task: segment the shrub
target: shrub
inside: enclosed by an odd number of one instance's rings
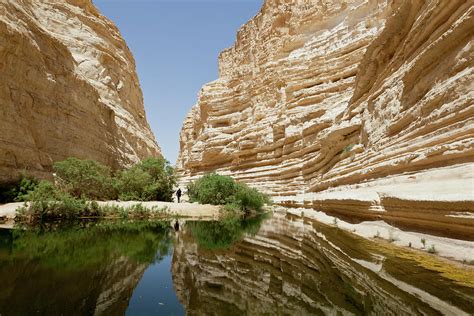
[[[241,215],[242,210],[241,209],[240,205],[235,203],[229,203],[224,205],[223,209],[225,217],[233,217]]]
[[[110,168],[92,160],[83,160],[75,158],[69,158],[63,161],[54,163],[53,168],[56,174],[57,186],[62,190],[78,198],[97,199],[101,200],[114,199],[116,198],[116,194],[113,183],[112,173]]]
[[[60,199],[64,194],[54,186],[54,184],[48,181],[41,181],[32,192],[31,190],[25,198],[29,201],[37,202],[35,201],[54,201]]]
[[[18,217],[17,220],[33,223],[59,219],[71,219],[76,218],[87,212],[89,205],[84,200],[75,198],[69,194],[58,190],[51,182],[45,181],[41,181],[35,189],[28,194],[27,199],[31,202],[27,205],[26,205],[17,212]]]
[[[142,170],[150,174],[152,178],[154,183],[155,195],[155,200],[166,201],[172,201],[173,199],[174,188],[177,184],[177,177],[174,168],[165,159],[159,158],[149,158],[144,160],[140,163],[138,165]]]
[[[26,200],[29,193],[29,192],[33,191],[37,187],[39,182],[35,179],[26,175],[27,174],[22,174],[21,178],[18,185],[15,189],[13,193],[14,195],[14,201],[17,202],[25,201]]]
[[[137,164],[128,170],[123,171],[117,176],[116,186],[120,200],[133,200],[148,201],[152,200],[169,201],[173,200],[174,187],[177,185],[177,178],[174,170],[167,161],[161,158],[148,158]]]
[[[236,182],[231,177],[219,175],[216,173],[211,173],[203,176],[195,181],[190,183],[187,188],[188,193],[191,202],[198,202],[204,204],[223,205],[227,205],[225,210],[235,211],[237,209],[244,211],[248,211],[252,210],[260,212],[265,204],[271,200],[264,194],[253,188],[248,187],[247,184]]]
[[[29,192],[35,189],[38,184],[38,180],[37,180],[23,172],[19,180],[17,181],[2,184],[0,187],[0,203],[18,202],[25,201],[28,193]]]
[[[192,202],[196,201],[203,204],[223,205],[234,201],[232,198],[237,192],[237,186],[234,180],[230,177],[220,175],[216,173],[209,173],[200,178],[188,186],[188,193],[189,197]]]
[[[124,200],[137,200],[142,201],[151,200],[153,193],[152,181],[152,177],[146,172],[139,168],[135,166],[128,170],[122,171],[117,178],[117,189],[119,193],[119,199]]]
[[[237,191],[234,196],[234,203],[240,206],[241,209],[245,211],[254,210],[260,212],[265,204],[270,202],[270,201],[267,195],[261,193],[257,190],[249,187],[245,184],[241,183],[236,183]]]

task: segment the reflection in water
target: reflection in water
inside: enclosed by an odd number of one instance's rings
[[[257,234],[232,245],[228,250],[218,249],[212,245],[227,245],[228,238],[221,239],[212,238],[210,246],[208,240],[201,236],[208,226],[210,231],[216,231],[216,224],[200,223],[196,233],[195,225],[188,225],[180,235],[174,247],[172,271],[177,294],[189,315],[291,315],[326,314],[387,315],[439,314],[439,310],[451,316],[474,312],[474,290],[456,283],[435,272],[423,268],[410,259],[404,259],[367,248],[366,242],[343,231],[307,220],[277,214],[263,224]]]
[[[0,315],[25,315],[34,314],[57,315],[69,315],[73,314],[84,315],[98,314],[117,315],[124,314],[133,291],[148,265],[160,261],[170,253],[170,239],[166,223],[153,223],[149,222],[133,223],[102,222],[75,225],[68,228],[27,231],[16,230],[12,231],[0,230],[0,278],[1,282],[0,293]]]
[[[260,215],[258,216],[242,219],[234,217],[229,218],[219,221],[212,221],[208,222],[202,221],[189,222],[186,227],[189,230],[199,246],[206,249],[226,249],[235,243],[239,241],[246,235],[255,235],[259,230],[263,220],[268,216],[265,215]]]
[[[76,224],[66,228],[51,228],[34,231],[0,231],[0,315],[54,314],[75,315],[117,315],[156,314],[177,315],[185,313],[192,315],[290,315],[326,314],[385,315],[439,314],[458,315],[474,313],[473,269],[450,269],[450,279],[436,271],[441,263],[425,255],[397,250],[356,237],[344,231],[302,218],[277,214],[268,219],[258,218],[217,222],[179,222],[176,230],[176,223],[136,222],[105,222]]]

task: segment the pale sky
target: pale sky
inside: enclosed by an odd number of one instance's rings
[[[117,25],[135,57],[139,79],[143,91],[148,121],[155,135],[164,155],[173,165],[176,161],[179,149],[179,134],[184,118],[197,99],[197,94],[203,84],[217,79],[218,75],[217,59],[219,52],[233,44],[238,28],[259,12],[263,0],[115,0],[94,0],[94,4],[110,19]]]

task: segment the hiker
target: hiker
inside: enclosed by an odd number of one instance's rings
[[[178,202],[179,204],[180,202],[180,198],[182,194],[182,192],[180,188],[179,187],[176,193],[177,198]]]

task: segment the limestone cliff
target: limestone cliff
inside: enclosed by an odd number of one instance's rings
[[[40,1],[18,0],[1,0],[0,8],[0,181],[5,181],[15,177],[20,169],[28,169],[31,173],[40,175],[50,171],[53,162],[73,156],[98,160],[115,168],[128,165],[144,157],[160,155],[160,150],[145,118],[143,99],[137,76],[133,57],[115,25],[99,13],[90,0],[48,0]]]
[[[327,0],[323,1],[267,0],[258,14],[240,29],[234,46],[222,52],[219,58],[220,78],[202,87],[198,101],[185,120],[181,134],[178,166],[185,182],[210,170],[231,175],[273,195],[276,202],[290,206],[301,206],[336,212],[343,215],[400,220],[399,224],[418,229],[433,225],[432,229],[440,233],[453,229],[473,236],[474,184],[474,88],[473,36],[474,32],[474,8],[471,1],[458,0],[448,1],[437,0],[415,1]]]

